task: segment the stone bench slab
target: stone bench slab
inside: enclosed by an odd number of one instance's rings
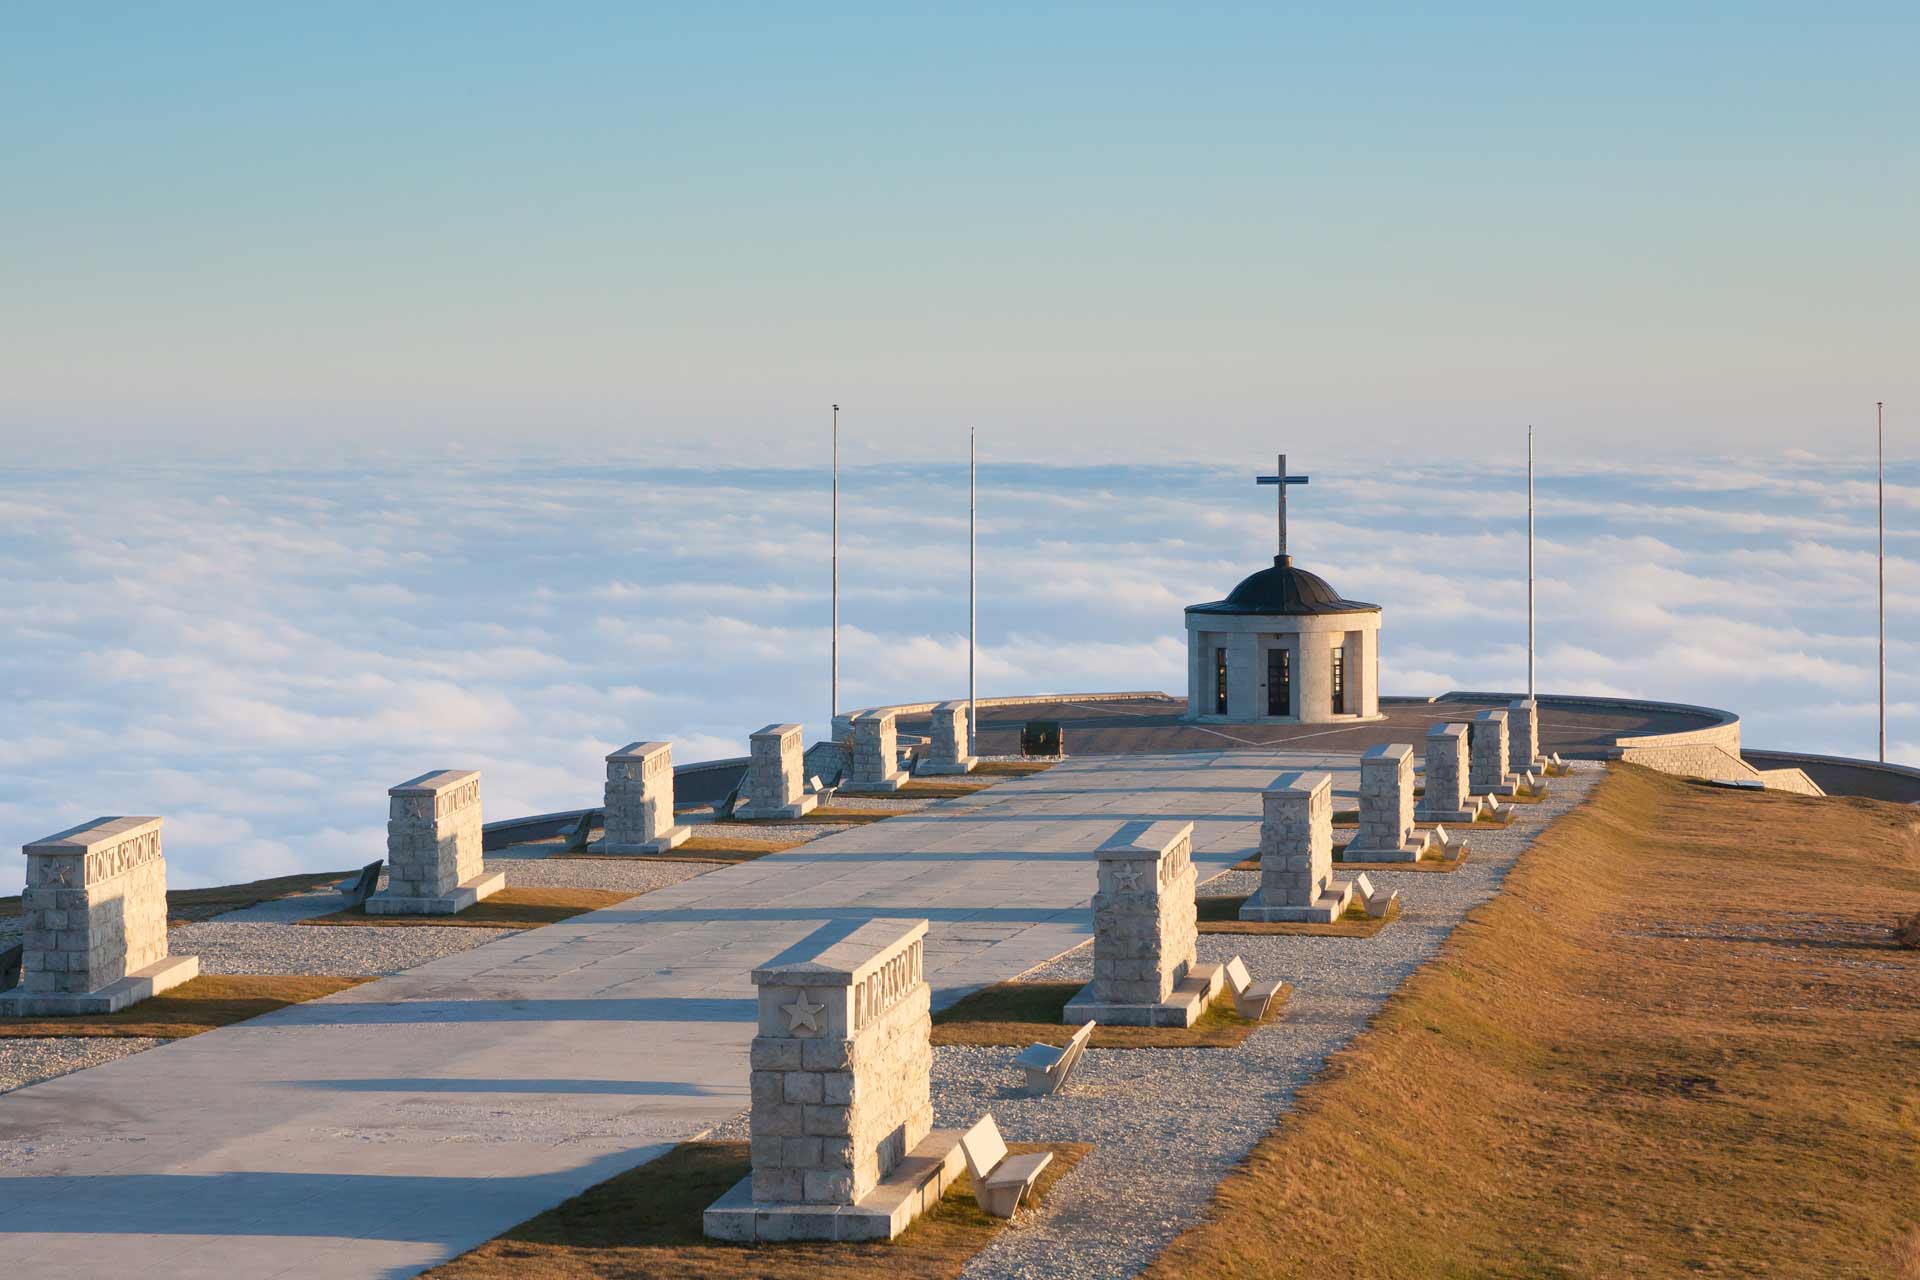
[[[1257,891],[1240,907],[1239,919],[1252,922],[1302,923],[1332,923],[1340,919],[1351,902],[1353,891],[1352,883],[1336,881],[1330,889],[1324,892],[1312,906],[1265,906],[1261,900],[1262,895]]]
[[[113,1013],[186,982],[199,975],[199,958],[195,956],[169,956],[90,993],[25,992],[17,989],[0,996],[0,1016],[38,1017],[47,1016],[95,1016]]]
[[[901,1233],[913,1220],[936,1205],[964,1167],[960,1130],[934,1130],[908,1153],[865,1197],[852,1206],[802,1203],[755,1203],[749,1175],[704,1211],[703,1228],[706,1237],[743,1243],[810,1240],[859,1241],[891,1240]]]
[[[1186,977],[1177,984],[1167,1000],[1159,1003],[1107,1003],[1094,1000],[1094,984],[1088,984],[1066,1004],[1062,1020],[1067,1023],[1097,1022],[1103,1026],[1191,1027],[1207,1009],[1223,984],[1223,966],[1218,964],[1195,964],[1190,966]]]
[[[503,871],[479,875],[461,884],[449,894],[433,897],[413,897],[379,894],[367,899],[362,907],[368,915],[454,915],[505,888],[506,875]]]

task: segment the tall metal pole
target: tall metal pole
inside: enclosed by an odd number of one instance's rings
[[[976,755],[977,733],[976,678],[977,582],[976,565],[977,465],[976,432],[970,428],[969,439],[969,622],[968,649],[968,740],[967,749],[969,756]]]
[[[1884,511],[1884,402],[1876,402],[1876,427],[1878,514],[1877,580],[1879,669],[1879,760],[1884,763],[1887,757],[1887,728],[1885,601],[1884,539],[1885,522]]]
[[[1528,486],[1527,596],[1527,697],[1532,700],[1535,696],[1535,520],[1533,427],[1529,424],[1527,440]]]
[[[829,728],[831,736],[832,717],[837,717],[838,652],[838,420],[839,406],[834,403],[832,432],[831,599],[831,642],[830,717]]]

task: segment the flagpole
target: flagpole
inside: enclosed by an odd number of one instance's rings
[[[1535,515],[1533,427],[1529,424],[1527,437],[1528,493],[1527,592],[1527,697],[1532,700],[1535,696]]]
[[[1877,481],[1878,515],[1877,578],[1879,669],[1879,759],[1883,764],[1887,758],[1887,721],[1886,666],[1884,537],[1885,533],[1884,498],[1884,402],[1876,402]]]
[[[968,667],[968,735],[967,752],[970,757],[976,754],[977,740],[976,655],[977,618],[977,576],[976,569],[977,547],[976,527],[977,511],[977,454],[975,429],[970,428],[969,440],[969,600]]]
[[[832,719],[837,716],[838,658],[838,626],[839,622],[838,589],[838,422],[839,406],[834,403],[832,435],[831,568],[831,638],[830,645],[831,661],[829,737],[832,733]]]

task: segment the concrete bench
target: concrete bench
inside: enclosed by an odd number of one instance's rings
[[[960,1142],[979,1207],[988,1215],[1005,1219],[1013,1218],[1020,1202],[1052,1160],[1051,1151],[1016,1156],[1010,1155],[990,1112],[961,1136]]]
[[[1061,1048],[1039,1043],[1031,1045],[1015,1059],[1015,1064],[1026,1072],[1028,1094],[1037,1096],[1055,1093],[1063,1089],[1085,1050],[1096,1024],[1090,1020],[1074,1032],[1067,1045]]]
[[[17,943],[0,950],[0,991],[11,990],[19,985],[24,961],[24,943]]]
[[[1377,918],[1384,917],[1398,898],[1398,890],[1375,889],[1368,876],[1363,873],[1355,878],[1354,884],[1355,894],[1360,898],[1369,917]]]
[[[1242,958],[1236,954],[1226,965],[1224,971],[1226,982],[1233,994],[1237,1011],[1241,1017],[1257,1022],[1264,1020],[1274,1000],[1287,985],[1282,979],[1271,979],[1256,984],[1252,981]]]
[[[384,865],[384,860],[377,860],[362,869],[352,882],[343,882],[342,895],[348,907],[361,906],[377,890],[381,871]]]

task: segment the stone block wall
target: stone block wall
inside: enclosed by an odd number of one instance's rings
[[[95,991],[168,957],[165,892],[166,878],[159,817],[105,817],[25,846],[28,868],[22,903],[25,926],[20,990],[28,994],[81,994]]]
[[[391,788],[387,846],[389,862],[387,896],[397,898],[432,898],[444,896],[483,873],[482,818],[479,772],[444,770],[426,774]]]
[[[1260,837],[1261,900],[1267,907],[1306,907],[1314,905],[1332,880],[1332,776],[1328,772],[1283,774],[1262,794],[1263,814]]]
[[[852,1205],[863,1197],[932,1130],[930,988],[924,979],[923,950],[927,921],[875,920],[812,953],[790,954],[752,974],[758,990],[759,1027],[750,1052],[752,1194],[754,1202]]]
[[[1097,1004],[1157,1004],[1167,1000],[1194,962],[1197,933],[1195,894],[1196,872],[1191,859],[1193,823],[1155,823],[1137,837],[1096,850],[1099,886],[1092,903],[1095,928],[1093,1002]]]
[[[1504,786],[1508,774],[1509,742],[1508,712],[1504,710],[1482,710],[1471,723],[1469,738],[1470,762],[1470,789],[1477,794]]]
[[[663,840],[674,825],[674,776],[669,742],[635,742],[606,757],[604,843],[614,847],[653,845]]]
[[[1353,843],[1358,847],[1368,849],[1398,849],[1407,841],[1414,828],[1414,776],[1412,747],[1407,744],[1384,744],[1368,749],[1361,757],[1358,831]]]
[[[1522,774],[1533,770],[1539,753],[1538,705],[1534,699],[1514,699],[1508,706],[1509,721],[1508,772]]]
[[[1459,811],[1466,808],[1469,793],[1468,726],[1458,722],[1434,724],[1427,733],[1423,784],[1425,789],[1424,807],[1435,812]]]
[[[864,712],[852,720],[852,752],[848,783],[853,789],[876,788],[889,785],[902,778],[899,767],[896,716],[892,711]]]
[[[796,723],[767,725],[750,736],[750,764],[740,793],[752,811],[778,810],[798,804],[804,792],[802,757],[801,726]]]
[[[927,763],[937,771],[957,771],[971,760],[968,751],[969,722],[967,702],[955,700],[941,703],[932,709],[930,737]]]

